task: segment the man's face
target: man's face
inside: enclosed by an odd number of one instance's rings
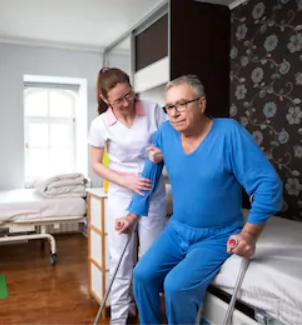
[[[204,97],[197,96],[192,87],[185,83],[178,85],[174,86],[166,91],[166,108],[169,118],[171,125],[179,132],[184,132],[194,127],[196,122],[200,120],[200,116],[204,113],[206,102]]]

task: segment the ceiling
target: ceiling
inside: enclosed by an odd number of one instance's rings
[[[0,42],[10,42],[19,43],[52,45],[68,47],[79,47],[92,50],[101,50],[109,45],[122,35],[129,30],[145,16],[166,1],[164,0],[25,0],[0,0]],[[200,0],[206,2],[228,5],[235,0]]]

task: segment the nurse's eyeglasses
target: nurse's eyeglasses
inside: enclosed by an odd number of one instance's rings
[[[168,113],[172,111],[172,109],[176,109],[177,112],[183,112],[187,109],[189,104],[197,101],[202,97],[200,97],[192,100],[182,102],[172,105],[167,105],[163,107],[164,112],[170,114]]]
[[[131,92],[127,94],[123,97],[116,100],[111,103],[111,104],[115,106],[119,106],[123,105],[125,99],[127,102],[133,100],[135,96],[135,95],[131,90]]]

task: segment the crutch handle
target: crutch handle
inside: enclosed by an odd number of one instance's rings
[[[119,220],[117,221],[116,222],[116,230],[119,231],[125,226],[125,223],[123,221]],[[130,227],[123,232],[129,236],[131,234],[131,230],[129,229]]]
[[[237,247],[239,242],[237,238],[231,238],[230,240],[229,238],[228,244],[229,244],[231,248],[233,248]]]
[[[119,220],[116,222],[116,226],[117,230],[119,230],[123,228],[124,224],[124,222]]]

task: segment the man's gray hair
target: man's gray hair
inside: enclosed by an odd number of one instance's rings
[[[169,82],[166,86],[166,91],[175,86],[177,86],[181,84],[188,84],[194,91],[198,96],[202,97],[206,97],[205,91],[203,85],[199,79],[196,75],[190,75],[192,74],[188,75],[184,75],[173,80]]]

